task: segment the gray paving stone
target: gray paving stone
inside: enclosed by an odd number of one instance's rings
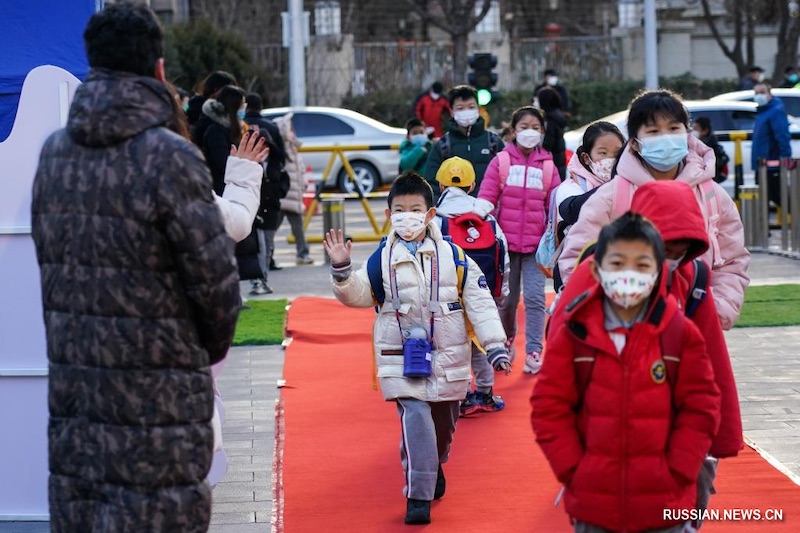
[[[255,512],[225,513],[214,511],[212,513],[211,524],[239,524],[256,523],[256,517]]]
[[[257,523],[244,524],[212,524],[208,531],[210,533],[266,533],[270,530],[267,526],[265,529],[265,524],[261,523]]]

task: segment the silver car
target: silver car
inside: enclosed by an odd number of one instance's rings
[[[357,112],[341,108],[325,107],[310,107],[296,108],[285,107],[264,109],[261,113],[263,117],[271,120],[293,111],[292,122],[297,136],[303,143],[303,147],[344,146],[353,145],[377,147],[370,150],[347,151],[345,154],[365,192],[372,192],[385,183],[391,182],[398,175],[399,157],[398,145],[406,138],[406,130],[389,126]],[[324,185],[327,189],[336,187],[345,192],[351,193],[355,191],[355,184],[349,180],[342,166],[341,160],[338,156]],[[320,181],[324,170],[330,158],[331,152],[312,152],[303,154],[303,159],[311,168],[313,180]]]

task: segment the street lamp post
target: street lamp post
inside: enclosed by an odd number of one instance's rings
[[[658,88],[658,62],[657,39],[657,18],[655,0],[644,0],[644,33],[645,55],[645,83],[647,89],[653,90]]]

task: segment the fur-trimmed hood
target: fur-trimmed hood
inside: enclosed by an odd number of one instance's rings
[[[230,128],[231,125],[229,116],[226,112],[223,104],[217,100],[209,98],[209,99],[205,101],[202,107],[202,113],[207,116],[215,122],[226,128]]]

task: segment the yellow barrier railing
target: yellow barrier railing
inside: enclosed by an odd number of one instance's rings
[[[373,229],[373,233],[355,234],[348,234],[355,241],[379,241],[388,231],[390,222],[387,220],[381,227],[375,217],[367,199],[378,197],[385,197],[387,193],[365,193],[362,185],[344,152],[353,151],[398,150],[400,145],[391,145],[337,145],[313,147],[301,147],[298,151],[302,153],[323,153],[330,152],[330,156],[322,174],[321,180],[317,186],[316,193],[306,212],[303,222],[304,232],[308,227],[312,217],[322,198],[358,198]],[[341,159],[342,167],[347,175],[349,181],[354,183],[356,193],[321,193],[322,187],[327,182],[334,167],[337,158]],[[313,243],[321,243],[324,236],[306,236],[307,241]],[[287,242],[294,243],[294,237],[290,235]]]

